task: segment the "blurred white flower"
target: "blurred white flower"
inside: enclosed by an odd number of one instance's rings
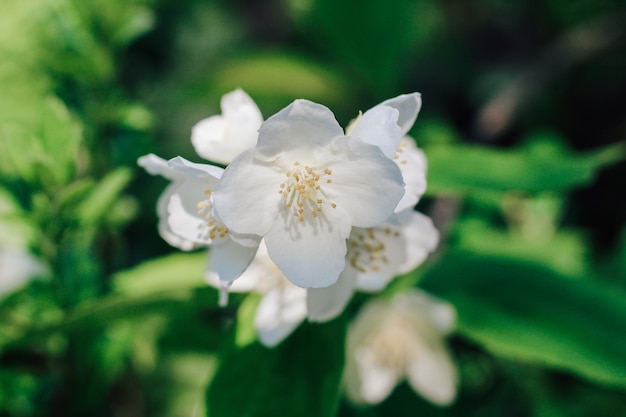
[[[186,251],[205,246],[211,245],[214,259],[214,268],[224,286],[237,279],[250,263],[255,253],[260,239],[254,236],[246,236],[233,233],[213,215],[212,191],[223,172],[222,168],[204,164],[196,164],[179,157],[167,161],[152,154],[139,158],[138,163],[150,174],[163,176],[171,181],[159,198],[157,205],[157,213],[159,217],[159,231],[164,240],[173,246]]]
[[[372,227],[386,220],[394,211],[404,192],[402,177],[399,167],[383,154],[379,147],[370,145],[355,137],[346,137],[329,108],[304,100],[297,100],[270,118],[261,126],[256,147],[242,153],[227,167],[213,194],[216,214],[231,231],[264,237],[269,256],[291,282],[302,287],[320,288],[334,284],[345,265],[346,242],[352,227]],[[397,110],[386,106],[378,115],[379,124],[378,135],[397,136]]]
[[[224,95],[221,100],[221,106],[222,114],[209,117],[198,122],[192,129],[191,141],[198,155],[208,160],[224,164],[228,164],[238,155],[245,150],[254,146],[257,142],[258,130],[263,121],[262,114],[252,99],[240,88]]]
[[[0,248],[0,298],[19,289],[25,285],[34,278],[41,277],[47,274],[47,270],[42,263],[31,254],[23,249],[11,248]]]
[[[413,125],[421,108],[422,101],[419,93],[412,93],[398,96],[383,102],[370,109],[350,123],[346,130],[346,134],[358,137],[367,143],[380,147],[383,152],[397,163],[402,173],[405,185],[405,193],[395,209],[397,213],[415,206],[426,189],[426,172],[427,166],[425,154],[416,145],[414,140],[406,135]],[[396,135],[384,135],[378,134],[381,128],[380,119],[382,113],[390,114],[389,109],[394,109],[397,113],[397,127]]]
[[[405,379],[414,390],[428,400],[438,405],[449,405],[457,395],[457,369],[443,339],[452,331],[456,317],[456,313],[452,306],[417,289],[396,295],[392,300],[380,299],[371,301],[363,307],[349,329],[347,339],[346,367],[344,377],[347,395],[355,403],[375,404],[384,400],[399,382]]]

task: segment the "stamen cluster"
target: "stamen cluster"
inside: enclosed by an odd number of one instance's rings
[[[285,206],[293,210],[294,216],[298,218],[300,222],[304,222],[306,212],[310,213],[315,219],[322,210],[323,205],[326,201],[326,197],[320,184],[331,184],[333,179],[329,178],[332,174],[332,170],[328,168],[325,169],[318,174],[318,168],[305,165],[301,165],[297,160],[293,165],[292,169],[285,173],[287,180],[280,184],[279,194],[281,194],[285,202]],[[331,201],[330,206],[335,209],[337,205]]]

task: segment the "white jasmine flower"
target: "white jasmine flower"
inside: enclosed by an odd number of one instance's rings
[[[204,164],[196,164],[179,157],[167,161],[152,154],[140,157],[137,163],[153,175],[160,175],[172,181],[160,196],[157,205],[157,213],[159,217],[159,232],[164,239],[173,246],[186,251],[205,246],[211,245],[214,259],[214,267],[221,281],[225,285],[238,278],[254,257],[259,241],[257,237],[240,235],[233,233],[213,215],[212,191],[223,172],[222,168]]]
[[[43,276],[47,274],[47,270],[44,265],[28,252],[22,249],[10,248],[0,248],[0,297],[16,291],[28,283],[31,279]]]
[[[415,206],[426,189],[426,159],[424,153],[415,145],[415,141],[406,135],[413,125],[421,108],[421,97],[419,93],[412,93],[398,96],[380,103],[355,119],[346,129],[347,134],[358,136],[367,143],[380,147],[383,152],[397,163],[402,173],[405,184],[405,194],[394,211],[399,212]],[[395,135],[383,135],[379,134],[381,126],[379,121],[383,112],[389,113],[390,108],[396,110],[398,115],[396,122],[398,126]],[[393,123],[389,119],[386,123]]]
[[[224,164],[228,164],[243,151],[252,147],[256,144],[258,134],[257,132],[263,121],[262,114],[252,99],[242,89],[237,89],[223,96],[221,100],[221,106],[222,114],[209,117],[202,120],[192,127],[191,141],[198,155],[208,160]]]
[[[456,395],[457,371],[443,338],[453,330],[456,314],[452,306],[429,295],[422,291],[414,290],[396,295],[392,300],[374,300],[365,305],[349,329],[347,339],[347,347],[346,366],[344,378],[348,397],[356,403],[376,404],[384,400],[401,380],[406,379],[411,387],[418,393],[435,404],[446,405],[452,402]]]
[[[326,287],[334,284],[345,265],[346,241],[352,227],[372,227],[386,220],[393,212],[405,191],[399,167],[383,154],[379,147],[367,144],[356,136],[344,136],[343,131],[328,108],[305,100],[298,100],[269,119],[261,126],[256,147],[242,153],[228,166],[214,192],[214,205],[217,215],[231,231],[242,234],[251,234],[264,237],[269,256],[291,282],[302,287]],[[382,126],[389,129],[379,129],[379,135],[395,136],[398,125],[387,123],[387,119],[397,119],[397,110],[386,106],[379,114]]]

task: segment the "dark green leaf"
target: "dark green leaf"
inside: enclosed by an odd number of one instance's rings
[[[597,382],[626,389],[626,294],[616,292],[598,282],[564,276],[542,265],[503,257],[452,254],[442,260],[437,268],[431,269],[424,278],[423,287],[452,302],[458,310],[459,331],[482,345],[494,354],[568,371]]]
[[[257,343],[250,344],[238,350],[235,346],[226,353],[207,393],[207,404],[208,414],[213,417],[279,417],[323,417],[334,416],[337,411],[344,357],[344,340],[346,325],[344,317],[321,324],[304,324],[289,338],[275,349],[268,349]]]

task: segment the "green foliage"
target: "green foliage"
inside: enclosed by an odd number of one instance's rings
[[[622,388],[626,388],[626,345],[617,341],[625,339],[626,305],[624,294],[596,282],[564,276],[543,265],[510,258],[463,254],[451,254],[425,276],[423,283],[424,287],[452,302],[458,310],[458,331],[497,355],[565,370],[601,383]]]
[[[336,415],[343,364],[344,338],[346,327],[345,316],[324,324],[307,324],[300,327],[291,337],[274,349],[269,349],[257,343],[250,344],[243,347],[232,346],[222,354],[222,361],[207,393],[207,403],[208,414],[214,417],[238,415],[242,417],[283,415],[288,416],[313,416],[322,417]]]
[[[557,155],[541,146],[529,146],[525,148],[506,151],[468,145],[442,145],[429,147],[425,149],[428,158],[429,170],[428,194],[436,194],[453,192],[466,193],[482,190],[492,190],[497,191],[518,190],[532,192],[551,190],[562,190],[588,184],[593,180],[596,173],[600,168],[624,158],[624,146],[615,145],[581,155],[563,150]]]
[[[10,294],[0,294],[0,415],[21,417],[66,416],[344,416],[576,416],[621,414],[626,380],[626,260],[623,99],[625,44],[620,24],[626,10],[620,2],[448,2],[401,0],[346,1],[224,2],[145,0],[2,0],[0,22],[0,250],[17,247],[34,255],[49,271],[47,279],[34,281]],[[261,346],[253,323],[261,294],[231,294],[228,308],[217,307],[218,292],[203,282],[208,252],[163,254],[171,249],[158,238],[154,206],[164,182],[136,176],[136,157],[152,151],[165,157],[183,155],[198,161],[188,140],[190,127],[201,118],[217,113],[220,95],[240,86],[249,93],[267,117],[297,97],[331,106],[343,126],[359,111],[402,92],[422,91],[425,105],[411,133],[428,157],[428,190],[419,208],[431,212],[442,237],[441,247],[425,266],[393,281],[384,296],[419,285],[456,305],[459,328],[450,341],[462,382],[457,403],[447,408],[433,407],[403,384],[378,407],[340,406],[345,333],[350,320],[370,294],[361,294],[342,317],[325,324],[305,324],[273,350]],[[500,136],[470,146],[483,106],[522,78],[524,89],[507,97],[513,110]]]

